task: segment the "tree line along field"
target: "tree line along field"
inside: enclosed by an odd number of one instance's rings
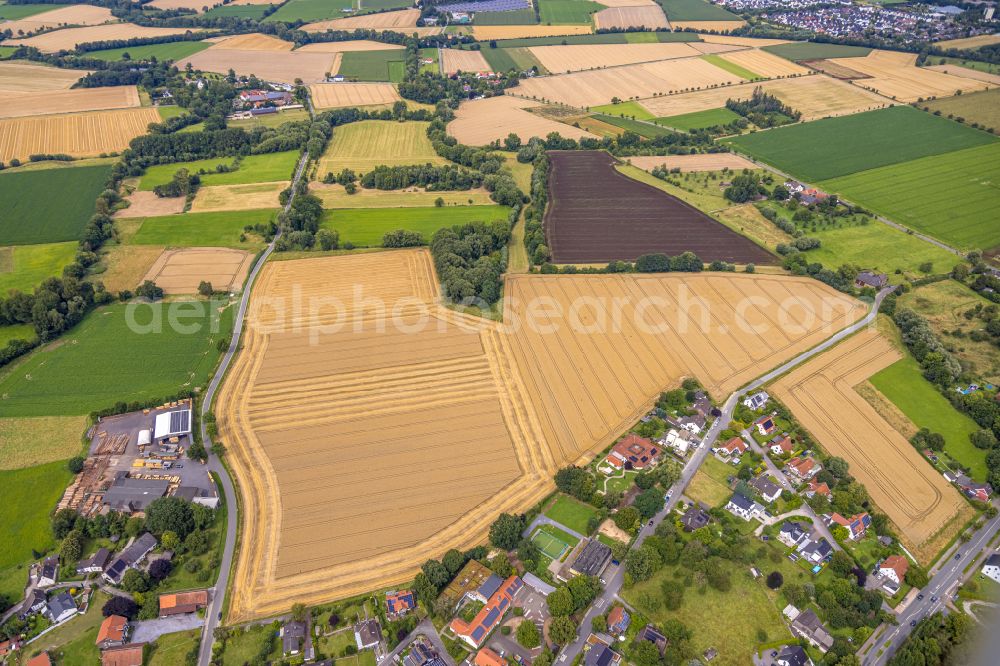
[[[183,390],[203,387],[218,358],[217,341],[232,331],[232,308],[226,308],[219,317],[218,330],[213,332],[207,307],[201,303],[202,316],[187,315],[183,322],[200,324],[198,332],[185,334],[171,328],[164,313],[161,330],[144,333],[142,328],[130,329],[129,316],[132,306],[124,304],[102,307],[92,312],[75,328],[59,341],[34,352],[24,359],[5,368],[0,378],[0,401],[5,416],[80,415],[121,402],[171,396]],[[134,310],[134,324],[151,326],[156,308],[166,308],[168,304],[160,303],[148,307],[140,306]]]
[[[259,242],[249,241],[239,241],[245,225],[266,224],[275,220],[277,213],[277,205],[273,208],[257,210],[221,211],[139,218],[137,231],[126,242],[132,245],[152,245],[172,247],[229,247],[245,249],[252,249],[259,246]]]
[[[94,203],[112,172],[109,165],[95,165],[63,168],[0,172],[0,208],[4,213],[0,218],[0,246],[78,240],[85,224],[93,213]]]
[[[296,151],[250,155],[240,158],[239,165],[235,170],[218,173],[213,171],[219,165],[233,167],[236,163],[235,158],[213,158],[195,161],[149,166],[142,176],[139,185],[139,190],[152,191],[156,186],[168,184],[179,169],[186,168],[192,175],[202,169],[211,172],[200,176],[203,186],[244,184],[283,181],[290,180],[299,157]]]
[[[449,207],[416,207],[381,209],[337,209],[324,211],[321,227],[338,231],[341,244],[348,242],[360,247],[380,247],[385,233],[401,229],[420,233],[427,241],[439,229],[469,222],[481,222],[506,221],[509,216],[509,207],[496,205],[474,205]]]

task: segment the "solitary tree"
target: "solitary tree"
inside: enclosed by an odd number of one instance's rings
[[[781,573],[777,571],[772,571],[768,576],[766,581],[767,585],[770,589],[777,589],[781,587],[783,583],[783,577]]]
[[[532,649],[536,647],[540,644],[541,640],[540,632],[533,621],[523,618],[516,632],[517,641],[525,648]]]

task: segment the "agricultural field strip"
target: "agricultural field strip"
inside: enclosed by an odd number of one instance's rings
[[[718,56],[724,60],[745,68],[766,78],[796,76],[808,74],[810,70],[795,63],[757,48],[724,53]]]
[[[555,73],[602,68],[689,57],[697,57],[701,53],[686,42],[666,43],[608,44],[539,46],[529,47],[528,51],[549,71]]]
[[[477,72],[490,71],[490,66],[480,51],[449,49],[440,49],[442,67],[442,71],[446,74],[452,74],[459,71],[468,72]]]
[[[61,29],[21,39],[9,39],[2,42],[3,45],[16,46],[26,45],[37,48],[44,53],[52,53],[57,51],[74,49],[77,44],[138,38],[153,38],[186,33],[187,28],[155,28],[126,23],[111,23],[101,25]]]
[[[899,352],[875,330],[868,329],[795,370],[772,386],[773,391],[831,454],[843,457],[850,464],[852,473],[867,489],[873,501],[914,544],[922,544],[949,522],[963,504],[963,500],[955,489],[852,388],[900,358]]]
[[[292,51],[269,51],[265,52],[249,49],[235,49],[212,47],[176,62],[177,66],[182,69],[189,63],[196,69],[225,74],[232,68],[239,75],[254,74],[263,79],[292,83],[296,78],[300,78],[307,84],[321,82],[327,72],[335,71],[334,65],[340,54],[332,53]]]
[[[13,158],[26,159],[30,154],[49,153],[64,153],[78,157],[95,156],[101,153],[120,151],[127,147],[130,140],[147,132],[148,123],[160,122],[161,118],[155,108],[142,108],[32,117],[25,117],[0,120],[0,161],[8,162]]]
[[[117,21],[108,8],[78,4],[45,11],[20,20],[0,22],[0,30],[10,30],[12,34],[27,34],[64,25],[85,26]]]
[[[644,27],[649,30],[662,29],[670,29],[670,24],[661,7],[655,5],[627,6],[614,6],[599,11],[591,16],[596,29],[627,29],[631,27]]]
[[[25,93],[67,90],[80,78],[85,75],[91,73],[91,70],[69,70],[38,64],[28,61],[8,61],[0,63],[0,92],[9,93]]]
[[[543,138],[553,131],[558,132],[565,138],[579,139],[585,137],[595,138],[596,135],[583,129],[561,123],[530,112],[528,108],[538,106],[538,102],[523,99],[509,94],[462,102],[455,114],[455,119],[447,125],[447,132],[466,145],[480,146],[488,144],[497,139],[502,139],[511,133],[517,134],[524,142],[535,136]]]
[[[214,248],[188,248],[165,250],[149,269],[144,279],[153,281],[168,294],[196,294],[201,281],[209,282],[214,288],[228,291],[239,290],[245,279],[254,256],[252,253],[236,249]]]
[[[654,156],[634,156],[625,158],[628,163],[647,171],[651,171],[657,167],[664,166],[668,169],[678,168],[683,172],[718,171],[728,167],[730,170],[753,169],[759,168],[754,162],[733,153],[703,153],[701,154]]]
[[[310,94],[315,108],[320,109],[391,104],[401,99],[395,87],[388,83],[340,83],[336,84],[317,84],[310,86]]]
[[[960,89],[963,93],[986,89],[989,84],[968,78],[958,77],[925,68],[914,67],[915,54],[907,54],[873,50],[867,57],[835,58],[828,61],[837,66],[845,67],[861,73],[870,78],[856,79],[853,85],[874,90],[880,94],[906,102],[912,102],[920,98],[952,96]]]
[[[0,108],[0,118],[8,118],[91,111],[140,107],[140,101],[137,86],[115,86],[109,87],[67,90],[60,90],[30,93],[13,93],[7,94],[6,104]]]

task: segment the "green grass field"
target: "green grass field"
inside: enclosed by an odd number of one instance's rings
[[[85,56],[106,61],[116,61],[121,59],[123,54],[127,53],[133,61],[148,59],[154,57],[160,60],[179,60],[206,49],[212,45],[208,42],[190,41],[177,42],[128,47],[87,52]],[[258,9],[262,11],[266,6],[259,5],[237,6],[236,9]]]
[[[341,243],[350,242],[359,247],[380,247],[385,232],[403,229],[421,233],[426,241],[440,228],[476,221],[488,222],[507,219],[509,210],[506,206],[486,206],[424,207],[385,209],[340,209],[325,212],[320,226],[338,231]]]
[[[348,15],[343,10],[358,6],[356,0],[291,0],[265,19],[266,22],[292,22],[298,20],[309,22],[340,18]]]
[[[53,662],[61,666],[90,666],[100,660],[100,653],[95,644],[100,625],[104,619],[101,609],[110,597],[102,591],[96,591],[85,614],[57,627],[30,645],[24,652],[30,654],[35,651],[48,651]]]
[[[596,113],[611,116],[641,120],[652,120],[655,116],[651,113],[637,101],[627,101],[616,104],[608,104],[591,107],[590,111]]]
[[[897,106],[884,109],[761,131],[724,140],[740,150],[769,163],[784,171],[809,182],[816,182],[929,156],[994,143],[997,139],[985,133],[907,106]]]
[[[676,129],[687,130],[702,129],[719,125],[726,125],[742,117],[725,107],[721,108],[683,114],[669,117],[657,118],[657,121]]]
[[[43,12],[52,11],[55,7],[50,4],[28,4],[14,5],[5,3],[0,5],[0,19],[11,20],[16,20],[26,18]]]
[[[0,46],[0,60],[4,59],[12,55],[16,51],[16,47],[6,46]]]
[[[735,468],[724,463],[710,455],[706,459],[693,478],[691,483],[685,492],[690,498],[704,503],[711,507],[719,506],[725,503],[732,494],[727,479],[735,472]]]
[[[55,545],[48,516],[55,507],[72,475],[68,470],[65,461],[57,461],[52,463],[11,471],[0,470],[0,487],[4,488],[4,501],[0,503],[0,520],[5,526],[5,538],[0,541],[0,570],[29,560],[32,556],[32,550],[43,554]],[[22,573],[24,585],[27,579],[26,573]]]
[[[707,54],[700,57],[704,60],[730,73],[751,81],[758,79],[766,78],[748,69],[714,54]]]
[[[93,213],[96,198],[102,191],[111,171],[109,165],[88,166],[33,170],[21,172],[0,173],[0,240],[0,245],[19,245],[78,240],[83,228]]]
[[[170,182],[177,170],[185,167],[193,174],[202,169],[211,172],[200,176],[202,185],[228,185],[271,182],[290,180],[300,155],[295,151],[280,152],[245,156],[241,159],[238,170],[221,173],[214,173],[215,167],[220,164],[230,165],[234,164],[234,158],[217,158],[152,166],[148,168],[140,179],[139,190],[150,191],[156,187]]]
[[[871,377],[869,381],[918,427],[926,427],[945,436],[945,450],[957,461],[970,469],[972,475],[976,480],[984,481],[987,473],[985,462],[985,451],[975,448],[969,440],[969,435],[979,429],[976,423],[958,411],[922,376],[919,364],[909,354]]]
[[[590,23],[592,14],[603,9],[604,6],[589,0],[535,0],[540,3],[539,8],[541,23],[554,25],[569,24],[585,24]]]
[[[151,655],[144,666],[174,666],[183,662],[189,651],[196,645],[201,632],[196,629],[162,635],[153,642],[150,649]]]
[[[536,544],[543,554],[553,560],[560,559],[569,547],[569,545],[547,531],[540,528],[531,536],[531,541]]]
[[[325,151],[319,161],[318,173],[323,174],[330,172],[338,173],[345,168],[350,168],[360,175],[379,165],[388,165],[392,166],[430,163],[442,165],[448,162],[437,155],[426,133],[429,123],[415,121],[402,123],[394,121],[366,120],[342,126],[335,129]]]
[[[245,225],[264,224],[274,219],[277,213],[276,209],[245,211],[221,211],[142,218],[138,231],[127,243],[133,245],[158,245],[174,247],[224,247],[247,248],[249,244],[238,241]]]
[[[270,6],[265,4],[245,5],[221,5],[212,9],[201,16],[210,18],[233,17],[248,19],[260,20],[264,15]],[[276,0],[274,4],[279,4],[281,0]]]
[[[244,666],[254,660],[268,640],[273,631],[270,625],[252,626],[240,631],[232,632],[225,642],[225,649],[221,662],[223,666]],[[279,638],[275,637],[271,639],[274,648],[269,656],[275,658],[281,658],[281,643]]]
[[[795,42],[791,43],[766,46],[761,49],[793,61],[809,60],[831,58],[862,57],[867,56],[872,50],[867,47],[853,46],[837,44],[828,44],[809,42]]]
[[[204,385],[219,356],[216,341],[229,333],[232,325],[232,308],[227,308],[215,323],[201,301],[201,316],[192,316],[192,306],[167,303],[107,306],[90,313],[79,325],[56,342],[32,353],[22,362],[9,365],[0,379],[4,416],[80,415],[120,402],[165,397]],[[199,329],[189,334],[169,325],[170,313],[176,313],[178,322]]]
[[[986,62],[965,58],[943,57],[935,56],[928,59],[927,64],[932,65],[952,64],[974,70],[995,74],[1000,74],[1000,64]]]
[[[1000,141],[988,145],[927,157],[820,182],[821,187],[867,207],[895,221],[961,248],[989,249],[1000,245],[1000,227],[994,214],[1000,205]]]
[[[480,11],[475,14],[473,23],[476,25],[529,25],[538,23],[534,10],[530,9],[525,9],[510,11],[496,11],[490,12]]]
[[[17,324],[15,325],[0,326],[0,348],[5,347],[12,339],[32,340],[36,337],[34,328],[32,324]]]
[[[277,127],[286,123],[307,120],[310,118],[308,111],[303,109],[299,110],[292,110],[245,119],[227,121],[227,126],[234,128],[242,127],[249,130],[258,127]]]
[[[706,21],[721,20],[725,21],[740,20],[739,16],[728,11],[720,6],[711,4],[703,0],[657,0],[670,21]]]
[[[0,295],[6,295],[9,290],[15,289],[27,293],[32,292],[35,286],[48,277],[61,277],[63,267],[73,262],[79,244],[71,242],[15,246],[11,248],[0,248],[0,255],[6,250],[12,254],[12,260],[9,272],[4,272],[4,267],[0,264]]]
[[[337,73],[341,74],[351,80],[401,83],[405,68],[403,60],[405,54],[403,50],[396,49],[394,50],[359,51],[344,53]]]
[[[580,534],[586,535],[588,531],[588,522],[591,517],[597,515],[596,509],[573,498],[563,494],[559,494],[554,502],[544,513],[549,518]]]
[[[647,123],[640,122],[626,118],[610,116],[598,113],[591,116],[606,123],[607,123],[635,133],[645,138],[654,138],[658,136],[673,134],[673,130]]]
[[[525,71],[537,67],[540,72],[547,71],[526,47],[492,48],[482,48],[481,53],[494,71],[505,72],[514,69],[520,71]]]
[[[962,118],[968,123],[976,122],[985,127],[989,128],[1000,129],[1000,89],[995,88],[990,90],[971,93],[924,102],[921,106],[926,106],[932,111],[940,111],[943,116],[948,117]]]

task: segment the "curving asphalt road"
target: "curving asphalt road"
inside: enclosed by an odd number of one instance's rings
[[[238,526],[237,496],[232,481],[221,459],[211,453],[212,442],[206,430],[205,416],[210,410],[214,396],[233,358],[238,350],[247,309],[253,285],[261,269],[274,250],[275,242],[281,234],[280,228],[254,265],[246,281],[235,319],[231,341],[202,399],[200,411],[200,431],[203,443],[209,452],[208,470],[216,475],[222,486],[227,508],[226,540],[218,577],[215,584],[210,590],[210,601],[206,613],[199,654],[199,666],[210,666],[215,627],[219,625],[235,549]],[[309,160],[308,153],[303,152],[295,172],[291,187],[293,192],[285,206],[285,213],[289,210],[294,197],[294,191]]]

